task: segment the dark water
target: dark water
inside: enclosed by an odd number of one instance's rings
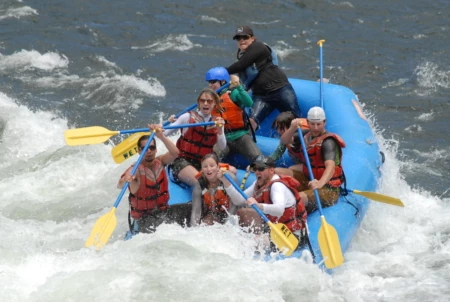
[[[13,159],[24,165],[21,173],[15,174],[16,165],[4,169],[4,203],[22,194],[15,191],[13,179],[25,177],[29,171],[43,171],[41,176],[32,175],[31,181],[39,187],[34,198],[51,186],[53,179],[46,179],[44,175],[63,173],[64,167],[45,170],[53,162],[75,157],[79,164],[71,170],[72,176],[64,184],[63,197],[70,200],[70,188],[88,200],[92,198],[70,182],[116,178],[124,167],[113,169],[104,149],[94,149],[97,155],[86,149],[64,149],[60,143],[65,127],[103,126],[113,130],[145,127],[149,121],[156,122],[193,104],[198,92],[205,86],[204,75],[210,67],[230,65],[235,59],[236,45],[232,38],[235,27],[244,23],[252,26],[256,36],[277,49],[281,66],[289,77],[316,80],[319,76],[319,50],[316,41],[326,39],[323,49],[324,76],[334,83],[346,86],[356,92],[381,140],[391,165],[385,172],[385,193],[409,199],[411,212],[396,214],[374,211],[376,217],[369,217],[367,223],[376,226],[362,231],[355,248],[376,256],[377,261],[387,261],[382,251],[392,251],[400,264],[392,269],[375,266],[354,271],[350,259],[348,268],[335,278],[344,285],[328,293],[327,280],[318,289],[325,294],[308,296],[311,301],[414,301],[448,300],[449,293],[444,290],[450,282],[444,273],[448,263],[448,228],[442,215],[431,228],[429,221],[435,218],[431,213],[423,219],[418,214],[425,199],[429,211],[446,213],[450,196],[450,128],[450,1],[395,0],[389,1],[121,1],[86,1],[78,0],[42,1],[24,1],[2,0],[0,7],[0,100],[11,99],[19,108],[2,102],[0,118],[1,150],[15,156],[4,157],[2,167]],[[42,290],[40,281],[20,281],[18,288],[26,292],[25,296],[9,291],[7,296],[13,300],[31,299],[29,293],[37,292],[42,301],[62,295],[58,287],[68,279],[55,279]],[[86,233],[98,216],[97,209],[84,204],[77,208],[72,206],[69,213],[77,219],[70,227]],[[88,188],[95,196],[95,204],[110,203],[118,193],[104,193],[115,185],[113,179]],[[37,205],[41,221],[64,221],[68,208],[61,208],[55,220],[56,209]],[[26,209],[17,212],[9,203],[1,209],[5,219],[35,219]],[[378,281],[385,277],[406,287],[404,293]],[[41,140],[32,145],[21,140],[32,130]],[[429,275],[435,278],[420,291],[413,287]],[[292,300],[288,290],[287,296],[265,296],[270,301]],[[415,259],[423,259],[417,253],[423,253],[427,263],[401,258],[405,252]],[[32,148],[44,153],[26,163]],[[402,270],[419,277],[402,282]],[[86,164],[92,168],[92,174],[76,170]],[[44,226],[39,233],[55,232],[56,227]],[[118,250],[100,260],[108,264],[108,257],[120,257]],[[380,222],[379,215],[390,216],[391,222]],[[39,243],[34,243],[33,254],[43,250]],[[70,287],[77,300],[87,298],[76,294],[76,287]],[[12,258],[11,272],[17,270],[16,259]],[[413,233],[417,235],[413,244],[407,238]],[[383,242],[382,247],[372,247],[371,242]],[[134,295],[121,294],[120,298],[125,301]],[[85,221],[86,210],[95,216]],[[256,296],[237,295],[249,301]],[[361,294],[350,295],[360,285]],[[265,293],[260,287],[254,286],[253,291]],[[100,300],[109,299],[108,294],[102,293]],[[0,278],[11,279],[0,270]],[[228,278],[230,274],[219,274],[217,278]],[[375,238],[365,238],[367,233],[375,234]],[[14,242],[20,250],[22,240]],[[237,278],[239,284],[250,280]],[[54,139],[58,146],[48,145]],[[386,233],[402,236],[386,237]],[[84,257],[71,255],[72,260]],[[120,273],[109,271],[116,278]],[[421,240],[432,237],[427,244]],[[372,263],[367,258],[360,263]],[[357,253],[350,256],[359,260]],[[78,274],[75,280],[84,280]],[[88,282],[80,288],[92,285]]]
[[[64,68],[45,70],[28,66],[1,68],[1,90],[33,109],[52,110],[67,118],[70,124],[81,126],[97,124],[114,128],[141,126],[162,112],[166,115],[177,112],[192,103],[197,93],[204,85],[204,72],[214,66],[227,66],[234,61],[236,46],[231,37],[237,24],[252,24],[257,36],[279,50],[282,65],[289,77],[315,80],[319,76],[317,40],[324,39],[324,75],[333,82],[352,88],[375,118],[385,138],[394,138],[399,141],[399,157],[420,166],[420,174],[405,168],[405,177],[413,183],[427,188],[436,194],[442,194],[448,189],[450,164],[448,154],[450,132],[447,121],[450,114],[448,93],[450,82],[449,67],[450,37],[449,17],[450,5],[448,1],[338,1],[260,1],[252,3],[214,1],[193,3],[179,3],[175,1],[55,1],[4,1],[0,8],[3,13],[0,29],[2,35],[1,54],[5,57],[23,50],[55,54],[69,61]],[[154,81],[160,82],[164,89],[142,89],[136,81],[143,81],[152,86]],[[26,16],[20,16],[17,11],[26,11]],[[421,118],[422,113],[432,115]],[[428,170],[434,171],[430,177]]]

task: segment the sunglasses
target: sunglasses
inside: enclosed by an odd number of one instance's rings
[[[253,172],[260,171],[258,172],[263,172],[266,168],[267,167],[253,166],[255,167],[251,167],[251,171]]]
[[[209,80],[208,83],[210,84],[214,84],[220,81],[218,80]]]
[[[198,99],[199,104],[200,103],[204,103],[205,102],[209,104],[211,104],[215,101],[212,99],[205,99],[202,98]]]
[[[247,35],[245,36],[240,36],[236,37],[237,42],[238,41],[251,39],[249,38],[252,36]]]
[[[156,146],[154,145],[150,145],[147,150],[147,151],[151,150],[149,151],[155,151],[156,150]],[[139,149],[142,151],[145,147],[140,147]]]

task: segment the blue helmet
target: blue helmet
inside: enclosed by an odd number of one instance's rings
[[[208,70],[205,76],[205,80],[207,81],[214,80],[226,81],[227,83],[230,81],[230,77],[227,71],[224,67],[215,67]]]

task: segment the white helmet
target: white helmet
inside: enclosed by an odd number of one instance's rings
[[[308,120],[314,122],[323,121],[326,119],[324,110],[320,107],[315,106],[317,107],[313,107],[308,111],[307,118]]]

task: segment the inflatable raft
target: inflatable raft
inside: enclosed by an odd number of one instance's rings
[[[347,183],[347,188],[362,191],[375,191],[381,174],[382,156],[373,132],[364,114],[356,96],[349,88],[332,84],[322,84],[322,90],[319,82],[315,82],[295,79],[289,79],[294,88],[303,118],[311,107],[323,105],[327,117],[326,130],[338,134],[344,139],[346,146],[343,150],[343,159],[342,164],[345,172]],[[334,227],[337,232],[343,254],[347,250],[368,208],[369,200],[362,196],[349,193],[346,197],[341,196],[336,205],[322,210],[328,224]],[[271,129],[271,124],[279,112],[275,110],[260,126],[257,132],[257,143],[263,154],[269,155],[275,150],[279,143],[275,129]],[[309,236],[316,263],[322,263],[323,258],[319,246],[318,233],[322,223],[320,213],[317,211],[309,214],[308,218]],[[191,201],[191,190],[171,182],[169,187],[172,198],[170,204],[185,203]],[[244,177],[246,164],[244,159],[238,156],[232,156],[225,161],[239,168],[237,177],[240,183]],[[287,167],[293,164],[287,152],[277,162],[277,166]],[[254,175],[250,173],[244,187],[251,185],[255,180]],[[303,249],[299,249],[289,257],[301,257]]]

